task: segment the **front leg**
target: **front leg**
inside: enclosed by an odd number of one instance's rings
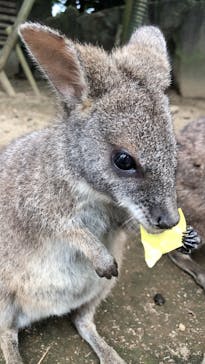
[[[174,263],[179,267],[189,274],[195,279],[196,283],[200,285],[204,290],[205,288],[205,272],[204,268],[194,261],[191,255],[192,252],[196,250],[202,245],[201,243],[201,239],[197,232],[190,226],[188,226],[186,231],[183,237],[183,246],[169,253],[169,256]]]
[[[117,263],[113,257],[107,249],[104,244],[101,243],[99,239],[92,234],[86,227],[84,228],[76,227],[63,234],[71,245],[74,246],[88,258],[93,265],[94,268],[99,277],[104,277],[108,279],[112,279],[112,276],[117,277],[118,275],[118,267]]]
[[[199,264],[194,261],[190,254],[185,254],[181,252],[177,249],[178,250],[173,251],[168,254],[173,263],[174,263],[180,268],[192,276],[198,285],[199,284],[205,291],[205,269],[199,265]]]

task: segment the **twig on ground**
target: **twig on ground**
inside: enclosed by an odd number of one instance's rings
[[[40,359],[37,363],[37,364],[41,364],[47,355],[53,344],[49,345],[51,346],[48,346],[46,350]]]

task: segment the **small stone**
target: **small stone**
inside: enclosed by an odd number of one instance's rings
[[[186,328],[184,324],[180,323],[179,326],[179,330],[183,332],[184,332]]]
[[[170,108],[171,112],[173,115],[179,112],[179,107],[176,105],[171,105]]]
[[[155,304],[160,306],[165,304],[165,299],[160,293],[156,293],[158,294],[154,294],[156,295],[153,297]]]

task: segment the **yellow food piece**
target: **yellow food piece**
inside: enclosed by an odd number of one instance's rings
[[[145,260],[148,266],[148,267],[152,268],[155,264],[161,257],[162,255],[182,246],[182,236],[186,229],[186,221],[183,213],[180,207],[178,210],[180,218],[179,223],[174,227],[163,232],[159,234],[151,234],[146,231],[143,226],[140,225],[141,236],[141,240],[144,247],[145,255]]]

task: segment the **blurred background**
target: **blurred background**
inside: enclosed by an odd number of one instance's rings
[[[153,24],[159,26],[165,35],[167,42],[173,70],[173,86],[183,97],[205,97],[205,0],[199,0],[93,0],[36,0],[34,3],[28,16],[28,20],[39,22],[60,30],[70,38],[102,46],[107,50],[111,50],[113,46],[117,46],[127,41],[134,29],[143,24]],[[0,3],[1,37],[0,39],[3,43],[6,36],[5,29],[9,24],[9,15],[11,15],[11,8],[6,10],[3,5],[5,3],[13,5],[17,13],[23,2],[22,0],[1,0]],[[8,74],[13,77],[18,73],[18,61],[13,54],[8,65]],[[6,22],[6,14],[8,18]]]
[[[102,46],[108,51],[128,41],[134,29],[145,24],[158,25],[163,32],[167,42],[172,68],[172,84],[169,92],[171,112],[177,134],[187,123],[205,116],[205,0],[34,0],[0,0],[0,147],[5,145],[18,136],[50,124],[58,109],[51,90],[27,55],[17,36],[16,27],[24,20],[36,21],[61,31],[69,38]],[[96,321],[100,332],[129,364],[152,364],[175,363],[200,364],[204,356],[205,312],[203,291],[186,274],[179,270],[164,256],[152,271],[145,266],[142,247],[138,238],[138,243],[134,242],[127,246],[126,257],[121,278],[111,297],[102,305],[98,312]],[[89,347],[79,337],[67,317],[47,320],[23,331],[20,337],[20,347],[26,364],[60,364],[71,363],[75,364],[98,363],[97,359]],[[156,306],[152,296],[160,292],[166,300],[165,306]],[[0,364],[4,361],[0,356]]]

